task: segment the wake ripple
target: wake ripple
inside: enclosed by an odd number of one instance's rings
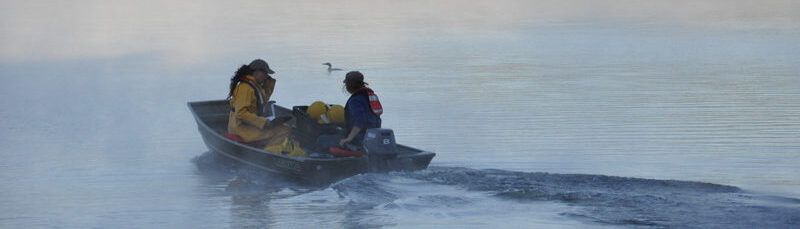
[[[736,187],[709,183],[671,180],[661,180],[595,175],[535,173],[519,172],[492,169],[480,170],[465,168],[440,167],[432,167],[426,170],[415,172],[393,173],[389,175],[425,181],[436,184],[457,186],[472,191],[488,192],[497,197],[521,202],[532,201],[555,201],[578,207],[573,211],[559,213],[562,215],[604,224],[653,227],[706,228],[778,228],[797,227],[800,223],[800,200],[791,198],[758,195],[744,191]],[[398,190],[392,190],[381,181],[389,176],[368,174],[348,178],[331,186],[343,196],[351,198],[367,199],[364,203],[374,205],[390,203],[396,198]]]
[[[454,167],[431,167],[423,171],[382,174],[361,174],[339,181],[327,187],[310,187],[284,179],[280,176],[241,166],[234,162],[207,153],[193,160],[203,174],[222,174],[223,183],[227,183],[225,189],[238,195],[249,196],[253,195],[265,200],[275,200],[330,190],[348,203],[342,206],[343,212],[356,211],[365,214],[373,209],[390,209],[397,205],[396,201],[407,201],[410,195],[418,195],[414,203],[422,204],[418,208],[446,209],[467,207],[473,204],[474,199],[462,197],[464,193],[452,192],[441,192],[437,194],[416,193],[419,187],[434,185],[451,186],[471,192],[484,192],[496,198],[522,203],[531,202],[544,202],[563,203],[569,206],[560,215],[583,221],[612,225],[639,227],[672,228],[800,228],[800,199],[763,195],[745,191],[733,186],[699,182],[647,179],[598,175],[536,173],[488,169],[483,170]],[[415,208],[406,202],[404,208]]]

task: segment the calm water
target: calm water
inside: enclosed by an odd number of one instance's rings
[[[161,228],[320,227],[481,228],[513,225],[522,228],[651,227],[797,227],[800,223],[800,15],[797,1],[536,1],[469,2],[459,1],[354,1],[335,3],[309,1],[283,2],[259,1],[216,2],[3,1],[0,5],[0,149],[0,228]],[[345,71],[329,74],[321,63],[332,62],[335,67],[362,71],[385,105],[384,126],[394,129],[399,142],[438,153],[430,168],[423,172],[361,175],[324,187],[307,187],[208,154],[185,103],[191,101],[225,98],[228,80],[236,68],[254,58],[265,58],[277,72],[278,83],[273,99],[285,106],[308,104],[316,100],[342,104],[347,98],[340,85]]]

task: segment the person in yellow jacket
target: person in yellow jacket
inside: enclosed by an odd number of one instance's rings
[[[291,133],[291,127],[282,124],[290,119],[290,117],[280,117],[270,120],[265,116],[265,110],[275,85],[276,80],[269,75],[274,73],[265,61],[257,58],[248,65],[242,65],[231,79],[230,90],[229,94],[231,109],[229,116],[228,128],[228,132],[237,135],[246,142],[267,141],[267,145],[264,149],[269,151],[281,153],[286,152],[291,156],[308,156],[299,146],[297,142],[288,140]]]

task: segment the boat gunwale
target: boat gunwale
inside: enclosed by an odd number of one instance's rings
[[[196,122],[214,136],[238,147],[242,147],[259,153],[263,153],[297,161],[302,162],[310,161],[315,162],[335,162],[356,160],[360,160],[363,158],[357,157],[329,158],[320,158],[298,157],[293,157],[261,149],[226,138],[208,125],[199,115],[193,106],[193,105],[208,104],[216,103],[225,100],[208,100],[204,101],[187,102],[187,105],[191,111],[194,117]],[[245,161],[220,150],[214,147],[216,151],[226,154],[228,157],[235,158],[240,161]],[[277,105],[276,106],[286,109],[287,108]],[[410,148],[412,147],[402,146],[405,147]],[[249,164],[253,163],[247,162]],[[420,150],[418,151],[425,152]]]

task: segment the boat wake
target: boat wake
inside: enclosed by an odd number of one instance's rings
[[[731,186],[698,182],[647,179],[594,175],[537,173],[519,172],[491,169],[482,170],[456,167],[431,167],[423,171],[357,175],[323,187],[306,187],[290,181],[276,181],[274,176],[262,175],[254,176],[250,170],[232,169],[237,177],[249,176],[247,182],[229,182],[228,188],[242,184],[247,188],[261,190],[270,205],[275,205],[283,209],[294,209],[291,215],[281,215],[289,220],[300,215],[314,215],[316,220],[306,221],[310,226],[335,222],[345,223],[349,226],[424,225],[433,222],[467,226],[515,223],[506,225],[570,225],[578,227],[630,226],[696,228],[752,228],[784,228],[800,226],[800,199],[764,195],[750,192]],[[194,159],[200,168],[202,159]],[[293,190],[284,195],[275,195]]]
[[[757,226],[761,228],[768,227],[783,227],[800,224],[800,200],[796,199],[761,195],[746,192],[736,187],[709,183],[666,180],[643,179],[597,175],[530,173],[496,170],[479,170],[464,168],[448,168],[438,167],[415,173],[407,173],[403,176],[439,184],[460,186],[469,190],[491,192],[495,197],[521,201],[554,201],[580,207],[574,211],[564,212],[560,214],[606,224],[639,225],[666,227],[719,227],[732,228]]]

